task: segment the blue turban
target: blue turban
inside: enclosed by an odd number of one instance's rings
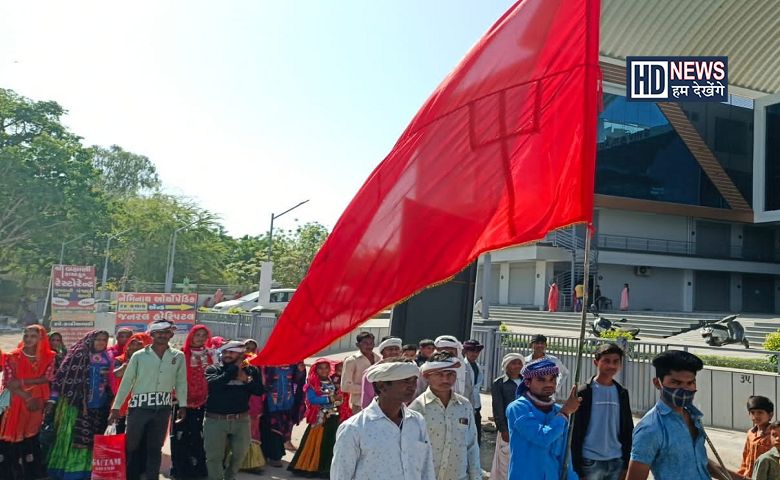
[[[528,385],[530,384],[531,378],[559,374],[559,368],[555,362],[546,358],[541,358],[541,359],[527,363],[521,370],[521,377],[523,381],[518,387],[516,394],[518,398],[528,390]]]

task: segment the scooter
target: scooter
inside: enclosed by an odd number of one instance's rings
[[[749,342],[745,336],[745,332],[744,328],[736,319],[739,315],[735,314],[702,326],[700,332],[706,344],[713,346],[721,346],[731,344],[741,343],[746,349],[749,348]]]
[[[631,334],[634,339],[637,339],[641,329],[635,328],[630,328],[626,329],[616,326],[614,322],[602,316],[598,313],[592,312],[595,318],[591,323],[591,329],[594,336],[599,337],[602,332],[607,331],[623,331]],[[623,323],[627,322],[627,318],[623,318],[618,322]]]

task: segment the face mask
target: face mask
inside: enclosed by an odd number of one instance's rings
[[[661,392],[661,397],[669,404],[679,408],[680,407],[684,408],[693,404],[694,396],[696,392],[695,390],[688,390],[681,388],[676,388],[662,387]]]

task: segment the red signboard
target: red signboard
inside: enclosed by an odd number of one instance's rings
[[[117,299],[116,318],[116,328],[129,327],[138,332],[145,331],[151,322],[164,319],[174,322],[177,327],[177,333],[187,333],[196,322],[198,295],[194,293],[189,294],[175,293],[118,293]]]

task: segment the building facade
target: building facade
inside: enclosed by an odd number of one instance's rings
[[[627,102],[625,96],[625,68],[620,60],[601,58],[604,81],[603,109],[599,116],[593,241],[591,255],[591,282],[616,309],[624,283],[630,285],[630,310],[780,313],[780,95],[738,88],[728,103],[669,103]],[[550,282],[557,281],[560,291],[559,309],[571,308],[573,286],[582,281],[585,228],[581,227],[555,232],[536,245],[516,247],[490,253],[490,275],[483,275],[485,258],[480,259],[477,290],[493,305],[521,305],[545,310]]]

